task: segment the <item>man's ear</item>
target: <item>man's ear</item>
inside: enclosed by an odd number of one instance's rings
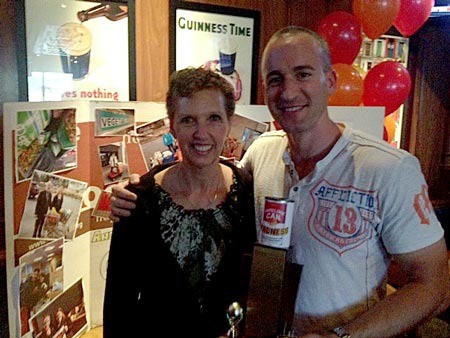
[[[329,92],[329,96],[330,96],[336,91],[337,87],[337,75],[334,69],[332,69],[326,73],[326,81]]]

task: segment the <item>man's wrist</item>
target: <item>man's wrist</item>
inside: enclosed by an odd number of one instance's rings
[[[341,327],[337,327],[331,330],[337,337],[342,338],[351,338],[351,335],[348,333],[346,331],[343,326],[339,326]]]

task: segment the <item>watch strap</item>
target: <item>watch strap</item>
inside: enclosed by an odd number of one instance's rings
[[[344,327],[340,326],[333,329],[332,328],[332,332],[338,336],[340,338],[351,338],[351,335],[345,331]]]

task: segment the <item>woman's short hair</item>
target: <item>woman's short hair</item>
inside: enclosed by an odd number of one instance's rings
[[[177,109],[177,99],[184,97],[188,98],[197,92],[207,89],[217,89],[224,95],[225,101],[225,110],[229,119],[234,114],[235,106],[235,101],[234,90],[231,84],[223,77],[219,74],[209,69],[189,67],[184,69],[176,71],[170,76],[169,89],[166,98],[166,105],[168,117],[172,120]]]

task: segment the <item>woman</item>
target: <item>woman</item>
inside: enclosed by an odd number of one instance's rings
[[[66,337],[68,332],[69,332],[69,321],[64,311],[61,307],[58,307],[57,311],[55,315],[56,323],[55,322],[56,332],[62,337]]]
[[[246,283],[242,283],[248,273],[241,264],[244,255],[251,252],[255,237],[253,199],[250,182],[237,168],[227,162],[220,162],[219,157],[230,128],[235,105],[233,89],[225,79],[210,70],[188,68],[174,73],[171,78],[166,102],[171,132],[177,139],[183,158],[180,162],[157,166],[141,178],[141,184],[127,187],[138,195],[137,205],[131,216],[114,225],[109,258],[104,307],[104,337],[138,337],[151,336],[152,331],[167,331],[164,336],[173,337],[189,336],[202,337],[216,337],[227,332],[226,308],[234,301],[245,302]]]
[[[58,189],[56,194],[55,195],[52,200],[51,207],[55,208],[55,210],[59,213],[62,207],[62,205],[64,198],[64,187],[62,186],[61,185]]]

